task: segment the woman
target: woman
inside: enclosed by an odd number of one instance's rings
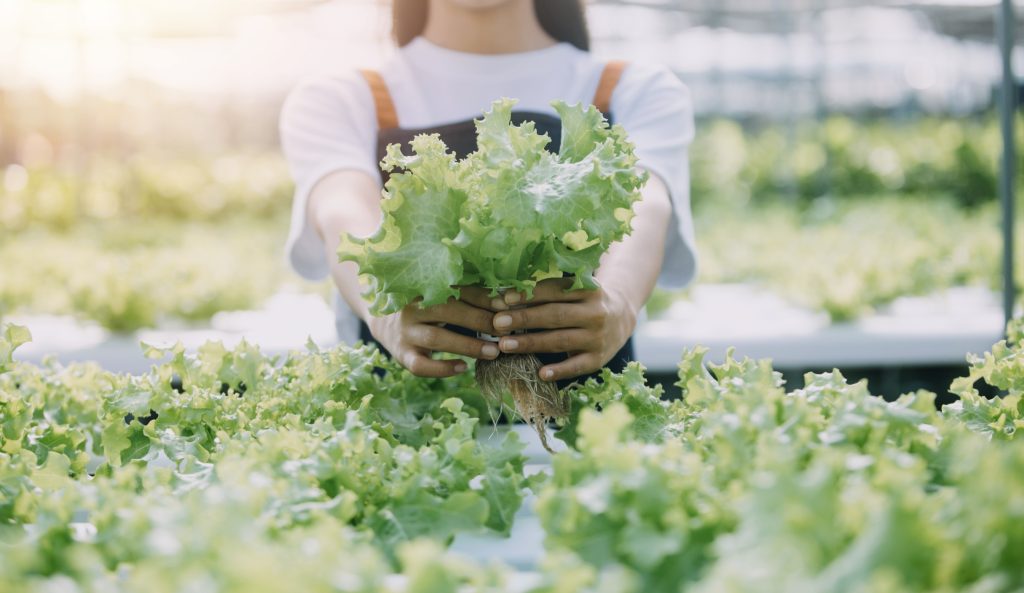
[[[668,287],[683,287],[694,275],[695,267],[686,155],[693,132],[692,108],[686,88],[667,69],[638,64],[602,63],[592,58],[580,0],[394,0],[394,29],[399,51],[379,72],[362,71],[305,83],[292,92],[284,106],[281,121],[282,144],[297,184],[288,253],[295,270],[314,281],[330,274],[341,293],[336,302],[340,338],[350,342],[359,337],[378,342],[412,373],[428,377],[450,376],[467,370],[462,360],[433,360],[432,353],[445,352],[490,360],[502,353],[555,353],[539,371],[542,381],[561,381],[593,373],[606,365],[617,371],[632,356],[631,337],[642,307],[657,281]],[[337,264],[336,249],[343,232],[368,237],[380,223],[379,201],[384,178],[377,165],[388,143],[405,143],[418,133],[435,132],[461,157],[475,149],[474,120],[498,97],[518,98],[516,120],[530,119],[553,139],[549,147],[557,150],[560,130],[551,100],[597,104],[609,119],[623,125],[636,148],[640,166],[652,173],[635,208],[632,233],[607,251],[596,274],[601,289],[565,292],[563,280],[547,280],[538,285],[533,299],[523,307],[523,295],[514,292],[493,299],[481,288],[466,287],[460,300],[424,309],[414,304],[397,313],[379,318],[371,316],[362,297],[354,263]],[[451,326],[502,336],[497,344],[455,331]],[[512,336],[519,329],[540,330]]]

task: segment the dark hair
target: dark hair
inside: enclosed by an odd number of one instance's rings
[[[548,34],[560,42],[567,42],[584,51],[589,51],[590,41],[584,13],[583,0],[534,0],[534,7],[539,23]],[[394,39],[399,46],[404,46],[424,31],[427,20],[429,0],[393,0],[392,18]]]

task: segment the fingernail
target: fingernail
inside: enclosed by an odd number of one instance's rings
[[[508,304],[516,304],[520,302],[522,298],[521,294],[515,291],[505,294],[505,302]]]
[[[494,326],[497,328],[505,328],[511,326],[512,322],[512,319],[510,315],[497,315],[494,320]]]
[[[454,365],[454,368],[457,373],[461,373],[466,371],[468,367],[467,367],[466,363],[462,362],[459,362]]]
[[[502,341],[502,345],[505,350],[515,350],[519,347],[518,340],[510,338]]]
[[[492,358],[497,357],[500,352],[497,346],[491,344],[487,344],[482,347],[482,353],[485,357]]]
[[[548,379],[549,380],[553,378],[554,376],[554,371],[551,369],[546,369],[542,371],[542,375],[544,379]]]
[[[505,310],[508,308],[505,302],[502,298],[494,298],[491,302],[492,309],[499,310]]]

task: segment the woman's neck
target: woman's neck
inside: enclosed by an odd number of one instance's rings
[[[508,0],[492,7],[469,8],[449,0],[430,0],[428,17],[423,36],[434,44],[452,50],[470,53],[485,54],[515,53],[540,49],[553,45],[558,42],[544,31],[537,19],[532,0]]]

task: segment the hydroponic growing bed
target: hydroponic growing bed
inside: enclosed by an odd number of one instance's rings
[[[146,350],[155,365],[144,374],[113,374],[93,365],[37,365],[12,361],[12,351],[31,337],[24,327],[4,326],[0,344],[0,591],[373,591],[398,592],[489,591],[571,592],[596,591],[1019,591],[1024,584],[1024,453],[1015,432],[1024,427],[1021,329],[1014,325],[1009,343],[999,342],[950,387],[960,400],[937,411],[934,394],[918,391],[888,402],[836,372],[807,376],[804,389],[787,390],[768,362],[729,357],[720,365],[705,363],[703,348],[683,352],[677,373],[683,400],[666,402],[659,387],[647,386],[640,364],[569,390],[573,412],[556,428],[561,450],[551,456],[536,447],[533,433],[491,427],[473,379],[424,380],[413,377],[368,348],[320,349],[313,344],[274,361],[246,343],[231,349],[209,342],[190,355],[181,347]],[[1002,399],[985,400],[976,391],[981,381],[1008,392]]]
[[[749,285],[698,285],[689,301],[678,302],[658,318],[642,321],[635,338],[637,357],[651,372],[674,373],[681,349],[698,345],[709,347],[709,360],[722,361],[729,346],[742,356],[771,359],[776,366],[787,368],[819,368],[865,366],[899,366],[921,364],[963,364],[965,353],[983,351],[1002,335],[1002,312],[994,295],[985,289],[955,288],[927,297],[904,297],[880,312],[852,322],[833,324],[826,314],[794,306],[765,290]],[[32,328],[35,340],[18,352],[22,360],[37,362],[50,355],[63,362],[95,361],[110,371],[141,373],[151,365],[137,346],[141,342],[168,346],[180,340],[191,351],[207,340],[219,340],[232,347],[244,339],[270,354],[282,354],[311,340],[324,348],[336,342],[333,315],[323,298],[310,294],[283,292],[272,297],[261,310],[217,313],[207,327],[181,327],[139,331],[132,334],[115,334],[89,323],[81,323],[70,317],[48,316],[13,316],[8,319]]]

